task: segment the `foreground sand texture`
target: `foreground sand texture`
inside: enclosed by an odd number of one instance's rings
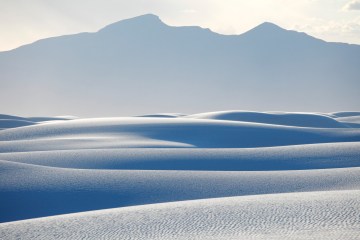
[[[360,208],[360,191],[332,191],[328,192],[319,192],[264,195],[187,201],[139,206],[57,216],[2,224],[0,231],[1,235],[13,239],[20,236],[29,239],[35,238],[42,239],[62,238],[75,239],[92,239],[109,238],[132,239],[358,239],[360,226],[359,220]]]
[[[0,114],[0,239],[234,239],[360,239],[360,112],[307,113],[225,111],[189,115],[177,114],[159,114],[131,117],[84,119],[68,116],[45,118],[26,118]]]

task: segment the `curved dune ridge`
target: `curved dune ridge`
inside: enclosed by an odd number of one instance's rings
[[[190,118],[205,119],[225,120],[234,121],[238,121],[253,122],[271,124],[292,126],[307,127],[335,128],[347,127],[345,125],[337,121],[333,118],[327,116],[323,114],[311,113],[295,113],[273,112],[261,112],[239,111],[222,111],[218,112],[213,112],[196,114],[186,116]]]
[[[0,128],[4,129],[20,127],[24,126],[28,126],[31,125],[36,124],[35,122],[23,120],[13,119],[0,119]]]
[[[49,117],[31,117],[27,118],[15,116],[10,115],[0,114],[0,129],[4,129],[15,128],[19,127],[32,125],[43,122],[59,120],[69,120],[74,119],[77,117],[69,116]]]
[[[332,116],[336,118],[341,117],[347,117],[360,116],[360,112],[354,111],[350,112],[338,112],[328,113]]]
[[[0,187],[2,194],[0,201],[0,207],[1,213],[0,218],[2,222],[76,212],[116,207],[175,201],[209,198],[277,193],[360,189],[360,168],[323,169],[317,170],[289,171],[202,171],[116,170],[97,170],[69,169],[48,167],[5,161],[0,161],[1,176]]]
[[[342,142],[352,142],[360,140],[360,129],[352,127],[334,128],[320,127],[306,127],[288,126],[260,123],[237,121],[202,119],[180,117],[174,118],[138,117],[116,118],[78,119],[71,120],[47,122],[27,127],[4,130],[0,132],[0,152],[19,152],[53,150],[88,149],[111,148],[172,148],[176,147],[221,148],[251,148],[321,143]]]
[[[0,122],[6,123],[0,133],[0,235],[2,239],[78,239],[82,238],[97,239],[101,238],[120,239],[360,239],[360,131],[357,112],[313,113],[223,111],[190,115],[174,114],[152,114],[135,117],[97,118],[82,119],[70,116],[25,118],[0,114]]]
[[[327,192],[297,193],[211,199],[160,204],[123,208],[81,213],[2,224],[0,231],[1,235],[8,239],[14,239],[19,236],[29,239],[99,239],[103,238],[110,239],[207,239],[335,239],[359,239],[360,222],[358,218],[360,214],[360,191],[331,191]]]
[[[94,149],[59,150],[45,151],[0,153],[0,159],[10,160],[14,162],[33,164],[53,167],[87,169],[123,169],[146,170],[191,170],[214,171],[253,171],[286,170],[324,169],[333,168],[360,167],[360,142],[347,142],[343,143],[328,143],[301,145],[260,148],[146,148]],[[44,145],[49,143],[44,139]]]

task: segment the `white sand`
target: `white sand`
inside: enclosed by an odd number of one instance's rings
[[[97,239],[101,238],[112,239],[360,239],[360,131],[358,127],[356,113],[347,112],[331,113],[262,113],[238,111],[226,111],[185,116],[178,114],[157,114],[139,117],[85,119],[53,117],[24,118],[0,114],[6,129],[0,131],[0,239],[78,239],[82,238]],[[19,123],[29,122],[33,125],[19,127]]]

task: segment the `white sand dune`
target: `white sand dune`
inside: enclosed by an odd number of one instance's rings
[[[140,115],[136,117],[147,117],[164,118],[174,118],[179,117],[186,116],[185,114],[177,113],[160,113],[156,114],[152,114]]]
[[[360,112],[356,111],[345,111],[341,112],[333,112],[329,114],[333,116],[336,118],[341,117],[345,117],[360,116]]]
[[[35,122],[25,120],[11,119],[0,119],[0,128],[5,129],[14,128],[36,124]]]
[[[3,120],[29,120],[29,119],[22,117],[10,115],[4,114],[0,114],[0,119]]]
[[[342,142],[340,143],[332,143],[286,146],[261,148],[186,148],[185,143],[183,148],[144,148],[94,149],[62,150],[47,151],[15,152],[0,153],[0,159],[23,163],[66,168],[93,169],[126,169],[149,170],[177,170],[232,171],[256,171],[279,170],[296,170],[338,168],[351,167],[360,167],[360,142]],[[46,149],[53,148],[51,140],[42,140],[42,145]],[[76,144],[76,141],[67,140],[63,140],[67,145]],[[23,149],[28,142],[24,141],[15,141],[16,143],[21,144]],[[31,145],[26,149],[31,150]],[[141,144],[138,140],[136,144]]]
[[[0,239],[76,239],[80,238],[143,239],[360,239],[360,131],[357,112],[319,113],[304,113],[225,111],[190,115],[174,114],[157,114],[132,117],[82,119],[69,116],[25,118],[0,114],[0,120],[4,123],[0,132]],[[33,125],[24,126],[27,121]]]
[[[339,122],[334,119],[323,114],[309,113],[298,113],[276,112],[262,112],[240,111],[220,111],[218,112],[213,112],[203,113],[185,116],[189,118],[206,119],[226,120],[235,121],[253,122],[271,124],[291,126],[308,127],[333,128],[341,128],[347,126]]]
[[[358,116],[353,116],[345,117],[341,117],[337,118],[337,121],[344,123],[348,123],[359,124],[356,126],[360,126],[360,115]],[[355,126],[354,124],[353,126]]]
[[[133,205],[206,198],[292,192],[339,190],[360,189],[360,168],[323,169],[317,170],[291,171],[233,171],[229,172],[213,171],[163,171],[155,170],[151,171],[133,170],[89,170],[57,168],[1,161],[0,166],[0,190],[2,194],[0,201],[1,214],[0,221],[16,220],[82,211]]]
[[[54,117],[30,117],[26,118],[28,119],[35,122],[40,122],[57,121],[70,120],[77,119],[77,117],[73,116],[56,116]]]
[[[42,122],[60,120],[68,120],[77,119],[77,117],[75,116],[63,116],[45,117],[21,117],[12,115],[0,114],[0,120],[19,120],[37,122]]]
[[[50,217],[2,224],[0,228],[0,233],[3,239],[16,239],[20,236],[24,239],[142,239],[150,240],[161,239],[281,239],[332,239],[336,240],[340,239],[355,240],[360,238],[360,191],[331,191],[329,192],[295,193],[211,199],[169,203],[122,208]]]
[[[360,129],[354,128],[311,128],[231,121],[225,121],[183,118],[159,118],[134,117],[130,118],[79,119],[67,121],[59,121],[0,131],[0,152],[15,152],[51,150],[90,149],[99,148],[150,147],[189,147],[212,148],[248,148],[278,146],[302,144],[338,142],[351,142],[360,140]],[[45,146],[44,141],[49,142]]]
[[[73,116],[69,116],[49,117],[29,117],[27,118],[15,116],[10,115],[0,114],[0,129],[2,130],[6,129],[15,128],[32,125],[40,123],[52,122],[59,121],[75,119],[77,118]]]
[[[0,130],[8,129],[10,128],[14,128],[36,124],[36,122],[26,118],[15,116],[10,115],[0,114]]]

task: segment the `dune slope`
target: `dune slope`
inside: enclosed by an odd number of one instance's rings
[[[184,118],[157,118],[133,117],[130,118],[77,119],[66,121],[58,121],[19,128],[4,130],[0,131],[0,152],[13,152],[80,149],[138,147],[188,147],[211,148],[248,148],[278,146],[320,143],[360,141],[360,129],[354,128],[313,128],[275,125],[234,121],[225,121]]]
[[[0,159],[16,162],[56,167],[68,168],[91,169],[124,169],[147,170],[193,170],[216,171],[256,171],[279,170],[299,170],[356,167],[360,167],[360,142],[349,142],[347,143],[335,143],[283,146],[263,148],[178,148],[130,148],[108,149],[88,149],[44,151],[0,153]],[[46,147],[49,147],[49,141],[44,141]]]
[[[82,119],[70,116],[25,118],[0,114],[0,128],[7,128],[0,131],[0,239],[85,239],[319,239],[359,239],[360,224],[360,131],[357,112],[308,113],[224,111],[189,115],[177,114],[150,114],[137,117],[126,117]]]
[[[155,170],[151,171],[133,170],[89,170],[57,168],[1,161],[0,166],[0,191],[2,195],[0,202],[1,214],[0,218],[2,222],[74,212],[116,207],[174,201],[220,197],[292,192],[360,189],[360,168],[349,168],[321,170],[287,171],[234,171],[230,172],[212,171],[163,171]]]
[[[341,128],[347,126],[343,124],[334,119],[323,114],[309,113],[296,113],[274,112],[261,112],[239,111],[221,111],[217,112],[213,112],[203,113],[185,116],[189,118],[223,120],[252,122],[272,124],[289,126],[310,127],[333,128]]]
[[[360,223],[358,218],[360,214],[360,191],[331,191],[327,192],[297,193],[252,196],[189,201],[131,207],[89,212],[8,223],[0,225],[0,233],[4,239],[13,239],[19,236],[29,239],[56,239],[60,238],[73,239],[98,239],[102,238],[121,239],[221,239],[339,239],[355,240],[359,238]]]

